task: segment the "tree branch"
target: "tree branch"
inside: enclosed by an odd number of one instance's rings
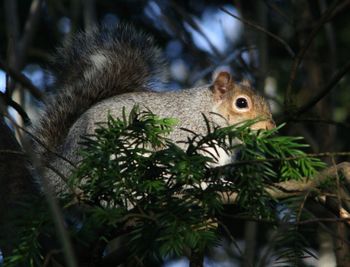
[[[317,174],[315,177],[311,178],[307,177],[300,181],[292,180],[276,183],[274,187],[266,188],[266,192],[273,198],[279,199],[281,198],[285,198],[306,193],[307,192],[316,188],[328,179],[336,177],[338,172],[342,174],[346,181],[346,182],[350,184],[350,162],[343,162],[335,166],[330,167]],[[224,204],[235,204],[237,199],[237,193],[227,192],[219,193]]]
[[[246,19],[242,18],[239,17],[230,12],[227,9],[223,8],[219,8],[223,11],[234,18],[251,27],[266,34],[283,45],[292,58],[296,57],[295,56],[295,54],[293,50],[285,40],[264,28]]]
[[[315,105],[333,89],[334,89],[337,84],[342,77],[347,73],[350,71],[350,61],[348,61],[343,67],[334,74],[332,79],[322,88],[318,94],[311,99],[305,104],[301,107],[297,109],[298,110],[294,113],[293,111],[293,116],[297,116],[307,111],[313,107]]]
[[[28,48],[30,45],[33,39],[36,30],[36,26],[39,20],[40,16],[40,11],[43,1],[44,0],[33,0],[29,11],[29,15],[27,19],[25,24],[23,33],[21,38],[19,42],[18,49],[19,56],[17,58],[18,62],[16,62],[18,69],[21,69],[25,61],[26,56]]]
[[[287,108],[292,104],[291,93],[292,89],[292,85],[295,79],[297,74],[297,70],[303,59],[308,49],[317,35],[320,30],[323,26],[328,20],[329,17],[335,9],[337,7],[339,0],[334,0],[333,2],[323,14],[308,38],[299,52],[296,56],[293,62],[287,87],[285,94],[285,104]]]
[[[190,16],[188,14],[182,7],[178,5],[176,1],[170,1],[171,6],[182,16],[187,23],[203,37],[206,41],[212,50],[215,55],[219,58],[223,57],[222,56],[220,52],[203,31],[202,29],[194,19]]]
[[[0,69],[4,70],[5,72],[15,80],[20,83],[35,97],[39,100],[41,100],[43,99],[43,95],[41,91],[34,85],[33,84],[26,76],[7,65],[1,60],[0,61]]]

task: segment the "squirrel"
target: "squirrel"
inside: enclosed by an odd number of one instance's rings
[[[206,133],[206,125],[202,114],[220,126],[226,126],[238,123],[245,120],[259,117],[264,119],[251,126],[252,129],[273,129],[274,124],[268,102],[252,88],[248,82],[236,83],[228,72],[220,72],[211,85],[175,91],[155,92],[154,89],[161,87],[166,74],[164,70],[165,64],[161,51],[154,43],[153,39],[146,34],[137,30],[131,25],[119,24],[113,27],[104,26],[95,28],[89,31],[79,33],[58,50],[54,60],[57,80],[54,85],[57,89],[57,94],[46,99],[46,107],[37,125],[33,127],[33,133],[40,142],[36,149],[42,158],[49,162],[52,167],[45,172],[45,176],[56,192],[62,191],[65,186],[60,176],[66,176],[70,174],[72,167],[68,162],[48,152],[56,152],[75,164],[81,159],[78,153],[82,136],[94,133],[96,123],[106,121],[108,114],[115,117],[121,116],[124,108],[127,115],[135,104],[142,108],[147,108],[160,117],[168,117],[177,119],[178,123],[169,137],[173,142],[186,140],[189,133],[179,128],[186,128],[198,133]],[[58,170],[62,175],[57,175]]]

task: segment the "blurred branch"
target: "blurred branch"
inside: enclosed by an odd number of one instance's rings
[[[239,215],[234,215],[226,213],[224,213],[224,216],[227,217],[239,220],[243,220],[252,221],[271,224],[292,225],[303,225],[319,223],[325,223],[323,222],[330,223],[337,223],[341,222],[344,223],[348,223],[350,222],[350,218],[318,218],[308,219],[292,222],[294,221],[279,221],[266,219],[262,219],[245,216]],[[349,243],[350,245],[350,241],[346,241]]]
[[[96,5],[95,0],[84,0],[83,2],[82,0],[83,8],[83,13],[85,28],[87,30],[91,29],[92,27],[96,25]]]
[[[333,125],[341,127],[348,128],[350,129],[350,125],[349,123],[339,122],[331,120],[327,120],[316,118],[291,118],[287,120],[290,122],[302,123],[304,122],[311,123],[315,123],[326,124]]]
[[[288,161],[309,157],[315,157],[322,158],[326,157],[343,156],[350,156],[350,151],[346,151],[344,152],[332,152],[312,153],[305,153],[305,155],[301,156],[296,156],[280,158],[268,158],[264,159],[248,160],[242,160],[234,161],[236,162],[223,166],[217,167],[215,167],[219,169],[221,168],[225,168],[229,166],[238,166],[248,164],[261,164],[267,162],[273,162]]]
[[[246,47],[239,49],[237,49],[230,54],[226,56],[223,60],[217,62],[195,74],[191,77],[190,78],[190,83],[193,84],[199,80],[200,80],[206,76],[211,73],[218,67],[224,65],[228,65],[233,62],[237,60],[237,59],[243,52],[248,51],[254,49],[256,49],[255,45],[254,47]]]
[[[292,58],[296,57],[294,52],[287,42],[280,37],[271,32],[264,28],[260,26],[255,23],[243,18],[241,18],[232,13],[226,9],[224,8],[219,8],[223,11],[234,18],[251,27],[266,34],[283,45]]]
[[[1,248],[4,257],[8,256],[14,248],[12,242],[14,236],[18,235],[18,229],[11,219],[13,215],[19,208],[21,206],[20,201],[33,194],[37,195],[38,193],[30,172],[26,167],[28,164],[27,160],[24,156],[20,146],[14,136],[13,133],[6,124],[4,119],[0,114],[0,197],[0,238]]]
[[[33,0],[29,11],[29,15],[26,21],[21,39],[20,38],[18,49],[19,47],[18,53],[19,53],[17,65],[18,68],[21,69],[25,61],[26,56],[28,47],[29,47],[33,39],[37,26],[40,16],[40,12],[43,1],[44,0]]]
[[[6,29],[8,41],[8,49],[15,49],[19,38],[19,26],[17,10],[18,10],[17,5],[17,0],[5,0],[4,3],[4,9],[6,24]],[[12,54],[16,52],[14,51],[8,51],[8,53]]]
[[[17,80],[24,82],[29,90],[32,89],[32,93],[38,98],[39,94],[36,93],[33,86],[18,75],[17,76],[17,72],[22,69],[26,59],[27,50],[31,43],[36,29],[36,26],[39,20],[40,9],[43,2],[43,0],[33,0],[29,11],[29,15],[24,26],[24,30],[21,38],[20,36],[19,29],[19,20],[17,10],[17,0],[6,0],[5,3],[6,24],[8,40],[8,66],[7,71],[11,77]],[[15,86],[12,80],[8,85],[8,92],[11,96]],[[21,97],[18,102],[21,104],[23,99]],[[4,63],[1,63],[2,68],[4,68]]]
[[[329,68],[334,71],[337,67],[337,55],[336,38],[333,25],[332,26],[332,22],[329,22],[325,24],[325,32],[329,48],[329,56],[328,54],[330,64]],[[327,4],[326,0],[319,0],[319,3],[320,9],[322,13],[326,11],[327,9]]]
[[[286,13],[281,10],[276,4],[271,1],[265,0],[263,0],[265,4],[269,7],[276,13],[284,19],[288,24],[292,25],[293,23],[293,21],[288,17]]]
[[[5,72],[15,80],[20,83],[35,97],[39,100],[41,100],[43,99],[43,95],[41,91],[34,85],[32,83],[26,76],[12,68],[13,67],[7,66],[1,59],[0,62],[0,69],[4,70]]]
[[[37,174],[36,177],[40,182],[42,186],[48,205],[50,209],[56,230],[57,234],[57,237],[61,244],[64,258],[67,267],[78,267],[76,260],[75,253],[68,233],[65,226],[65,223],[61,209],[56,198],[53,194],[53,190],[50,185],[48,180],[44,178],[42,168],[33,155],[32,160],[32,164],[33,164]]]
[[[297,116],[307,111],[311,108],[331,91],[336,86],[339,81],[346,73],[350,71],[350,61],[348,61],[342,68],[335,73],[333,77],[320,91],[320,92],[305,104],[294,112],[293,111],[292,116]]]
[[[10,106],[10,107],[14,108],[21,117],[26,125],[30,123],[30,120],[27,114],[20,105],[13,100],[12,99],[12,98],[8,96],[10,95],[0,92],[0,97],[2,100],[2,104],[6,105],[6,107]]]
[[[17,12],[18,8],[17,4],[17,0],[5,0],[4,4],[5,10],[6,27],[7,39],[7,61],[10,66],[17,70],[16,64],[19,52],[18,53],[19,34],[20,36],[19,29],[19,21]],[[11,82],[7,82],[7,92],[11,96],[15,87],[15,83]]]
[[[328,19],[329,22],[331,20],[340,13],[344,11],[345,9],[349,7],[350,3],[350,0],[343,0],[337,7],[332,14]]]
[[[296,56],[293,62],[287,87],[285,94],[285,105],[287,109],[293,104],[291,93],[292,93],[292,86],[295,80],[297,73],[298,68],[302,61],[308,49],[312,43],[314,39],[319,32],[320,30],[328,20],[329,17],[336,8],[338,5],[339,0],[334,0],[333,2],[328,8],[322,15],[320,19],[316,25],[300,50]]]
[[[72,161],[56,152],[52,150],[51,150],[46,146],[44,144],[40,139],[33,135],[30,131],[25,128],[20,126],[21,125],[16,124],[15,126],[17,127],[28,135],[31,139],[32,140],[39,144],[39,145],[46,150],[49,154],[53,155],[58,158],[61,159],[66,162],[74,168],[77,168],[76,164],[72,162]]]
[[[215,55],[216,57],[221,58],[222,56],[219,50],[215,47],[210,40],[203,31],[202,29],[194,19],[180,6],[174,1],[170,1],[171,6],[176,9],[177,12],[183,17],[185,22],[186,22],[203,37],[206,41]]]
[[[67,267],[74,267],[78,266],[74,255],[74,251],[67,231],[65,225],[64,219],[56,198],[53,194],[54,191],[51,187],[48,180],[43,178],[43,167],[38,159],[30,142],[25,142],[24,145],[26,154],[25,160],[29,159],[26,157],[29,157],[31,165],[33,168],[30,172],[36,182],[40,181],[40,185],[42,186],[43,192],[39,193],[44,193],[49,206],[56,229],[57,237],[61,243],[64,256]],[[32,181],[24,176],[19,176],[18,181],[25,182]],[[30,134],[29,131],[14,122],[12,123],[25,132]],[[0,154],[0,156],[7,155],[12,153],[3,153],[5,154]],[[0,150],[3,152],[9,149],[6,148]],[[23,199],[23,196],[19,194],[19,199]],[[10,188],[5,186],[5,190],[8,190]],[[13,138],[13,134],[11,133],[10,137]],[[1,126],[1,116],[0,118],[0,128]],[[17,161],[13,161],[17,166]],[[8,203],[5,208],[9,207]]]
[[[272,187],[266,188],[266,192],[272,197],[277,199],[281,198],[285,198],[306,193],[311,190],[315,189],[321,184],[329,179],[334,178],[341,173],[345,179],[346,183],[350,184],[350,162],[343,162],[339,164],[328,168],[319,173],[313,178],[307,177],[299,181],[293,180],[277,183]],[[222,200],[225,204],[232,204],[236,203],[237,197],[237,193],[233,193],[223,192],[225,193],[220,193]]]

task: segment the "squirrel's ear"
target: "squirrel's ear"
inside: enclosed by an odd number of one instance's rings
[[[220,72],[215,79],[212,88],[213,92],[216,97],[220,97],[224,94],[229,91],[232,86],[233,81],[231,75],[227,72]]]

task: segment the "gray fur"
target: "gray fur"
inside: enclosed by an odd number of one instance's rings
[[[192,130],[198,133],[206,133],[206,126],[201,112],[217,123],[221,124],[225,123],[220,116],[211,113],[212,110],[207,108],[215,106],[212,99],[212,93],[208,86],[204,87],[196,88],[174,92],[165,92],[161,93],[149,92],[131,93],[115,96],[98,103],[85,112],[74,124],[71,128],[63,144],[58,148],[58,152],[70,160],[76,163],[81,159],[77,153],[81,136],[88,134],[93,134],[96,127],[96,122],[106,122],[108,113],[114,117],[121,117],[124,106],[127,115],[132,108],[136,103],[142,109],[149,109],[154,113],[161,117],[168,117],[175,118],[179,121],[174,130],[168,137],[175,141],[184,141],[189,133],[179,128],[183,127]],[[53,162],[55,168],[61,170],[62,174],[68,176],[72,167],[66,161],[56,158]],[[64,189],[64,185],[61,178],[51,171],[47,173],[56,190]]]
[[[80,34],[58,51],[56,59],[58,94],[46,101],[47,107],[38,126],[34,127],[34,133],[44,144],[44,148],[40,145],[37,150],[43,160],[49,163],[66,178],[71,172],[72,166],[66,161],[47,152],[47,148],[60,154],[75,164],[79,162],[80,158],[78,154],[79,144],[82,136],[93,133],[97,122],[106,122],[108,113],[115,117],[120,117],[124,106],[127,114],[135,104],[142,108],[146,108],[161,117],[169,117],[178,119],[178,123],[174,131],[168,136],[174,141],[185,141],[189,133],[179,128],[186,128],[199,133],[205,133],[206,127],[202,114],[221,126],[264,115],[270,120],[271,114],[267,102],[250,88],[236,84],[225,74],[215,81],[213,86],[207,86],[174,92],[151,92],[161,81],[164,76],[164,62],[160,55],[160,51],[155,47],[151,38],[136,31],[132,27],[121,24],[112,29],[95,29],[87,33]],[[253,107],[250,113],[234,113],[232,107],[235,95],[244,94],[251,99]],[[66,188],[62,178],[49,168],[45,174],[56,192],[60,192]],[[222,88],[227,88],[227,93],[220,95]],[[213,114],[212,112],[220,113],[223,117]],[[264,123],[260,128],[266,127]]]
[[[59,48],[54,60],[57,80],[55,84],[57,88],[57,94],[46,99],[46,107],[39,124],[34,127],[34,133],[43,143],[46,148],[54,151],[56,146],[62,142],[71,126],[81,114],[94,104],[102,100],[122,93],[148,90],[161,83],[164,76],[164,61],[159,50],[154,44],[153,39],[141,32],[136,31],[131,25],[120,24],[113,28],[95,28],[88,32],[78,34],[71,40],[67,41],[63,47]],[[38,147],[38,152],[45,154],[46,149]]]

